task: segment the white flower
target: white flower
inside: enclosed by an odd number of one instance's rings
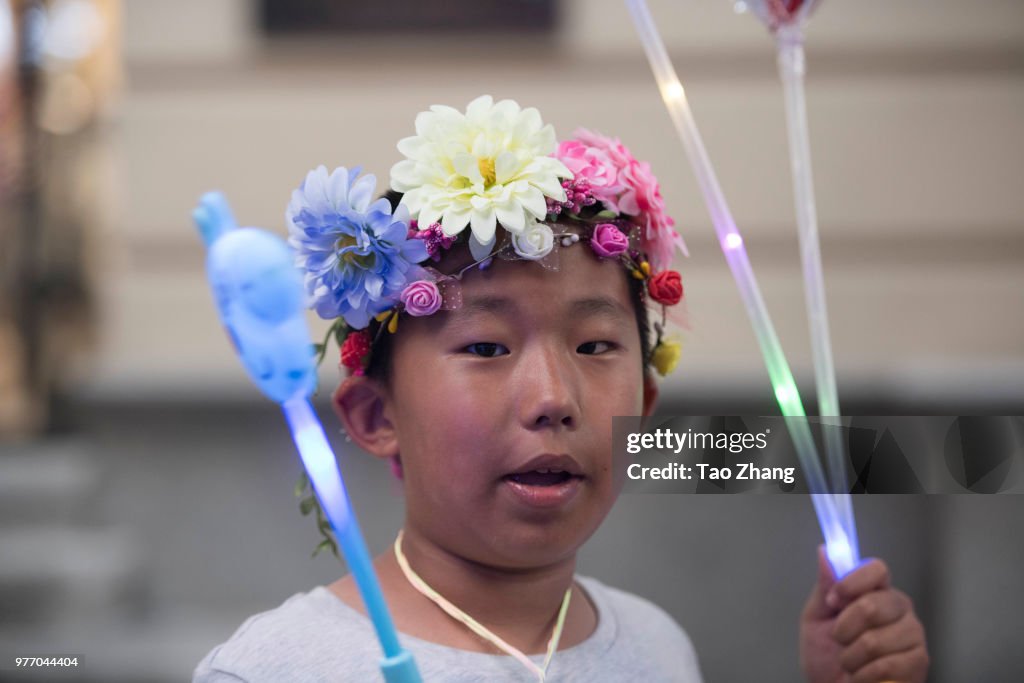
[[[553,231],[549,226],[543,223],[536,222],[521,233],[512,234],[512,242],[514,250],[520,257],[531,260],[538,260],[550,253],[553,247]]]
[[[391,187],[404,195],[402,202],[423,227],[439,221],[446,236],[457,235],[469,225],[473,237],[481,246],[494,243],[497,222],[513,234],[522,233],[528,226],[545,217],[547,197],[563,202],[566,196],[560,179],[573,177],[563,163],[550,156],[556,147],[555,133],[551,125],[543,125],[538,111],[532,107],[524,110],[513,100],[503,100],[495,104],[489,95],[472,100],[464,114],[450,107],[437,105],[416,117],[416,135],[399,141],[398,150],[408,158],[395,164],[391,170]]]

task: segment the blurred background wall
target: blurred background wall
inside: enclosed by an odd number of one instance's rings
[[[662,413],[702,414],[775,413],[760,355],[699,194],[622,3],[616,0],[523,1],[543,29],[498,32],[453,27],[440,6],[409,2],[448,31],[370,31],[374,16],[362,16],[357,31],[267,31],[268,1],[135,0],[120,2],[0,2],[0,209],[0,422],[7,437],[0,444],[0,654],[57,651],[85,653],[82,681],[186,681],[196,661],[247,617],[343,571],[331,557],[308,558],[317,536],[290,493],[300,471],[281,417],[252,389],[219,329],[203,275],[203,251],[188,216],[200,193],[215,188],[226,191],[241,222],[284,232],[283,212],[291,191],[311,167],[361,164],[384,184],[417,112],[436,102],[461,107],[481,92],[537,107],[563,138],[579,125],[621,137],[638,158],[649,160],[692,254],[681,264],[692,325],[679,369],[663,386]],[[840,393],[847,414],[1023,414],[1024,409],[1024,5],[1016,0],[827,0],[808,28],[808,102],[823,256]],[[815,523],[807,499],[778,497],[626,496],[582,554],[581,571],[656,600],[692,633],[708,681],[796,681],[796,618],[814,576]],[[771,41],[754,18],[736,15],[727,0],[650,0],[738,223],[787,354],[812,406],[811,368],[788,168],[782,100]],[[929,630],[935,681],[1018,681],[1024,676],[1021,570],[1024,546],[1013,533],[1024,521],[1024,502],[1016,497],[884,497],[856,500],[864,552],[889,560],[898,584],[913,596]],[[335,438],[372,550],[384,551],[401,523],[401,500],[385,471]],[[278,4],[280,26],[318,3]],[[334,21],[355,21],[355,3],[332,2]],[[328,362],[321,381],[329,388],[338,378]]]

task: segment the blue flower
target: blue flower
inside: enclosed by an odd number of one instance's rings
[[[393,213],[388,199],[372,201],[376,185],[376,178],[370,174],[359,177],[360,167],[349,170],[341,166],[330,173],[322,165],[309,173],[301,186],[293,192],[286,214],[290,236],[288,241],[297,252],[296,263],[305,272],[305,288],[317,315],[328,320],[342,316],[352,329],[365,328],[372,317],[394,306],[405,286],[418,269],[413,265],[426,259],[428,255],[423,240],[408,238],[408,211],[403,205]]]

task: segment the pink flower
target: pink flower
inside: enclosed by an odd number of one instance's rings
[[[628,237],[614,224],[604,223],[596,226],[590,241],[590,246],[597,255],[604,258],[613,258],[625,252],[629,246]]]
[[[621,142],[582,128],[574,132],[575,139],[561,144],[557,156],[564,148],[572,160],[590,160],[590,166],[578,164],[583,172],[604,179],[614,171],[614,182],[603,180],[600,188],[591,180],[592,193],[609,209],[619,214],[634,217],[641,229],[641,249],[647,254],[652,266],[658,271],[670,266],[676,247],[686,255],[687,251],[681,236],[674,230],[674,221],[666,214],[658,183],[647,162],[639,162]],[[577,172],[571,162],[561,159],[572,171]],[[601,166],[601,174],[594,169]]]
[[[406,312],[413,316],[426,316],[431,315],[441,308],[442,298],[436,283],[426,280],[418,280],[406,286],[399,298],[405,306]]]
[[[574,138],[590,148],[604,153],[612,162],[615,168],[620,169],[635,159],[630,151],[616,138],[609,138],[584,128],[578,128],[574,133]]]
[[[607,207],[618,212],[614,204],[616,199],[625,189],[618,179],[618,164],[604,150],[587,144],[578,140],[568,140],[561,142],[554,155],[559,160],[573,173],[573,180],[586,180],[592,195]]]
[[[634,160],[620,173],[629,188],[620,202],[624,213],[635,216],[641,228],[641,249],[646,252],[653,267],[657,270],[664,270],[671,265],[675,249],[679,248],[684,254],[688,253],[682,238],[674,228],[674,220],[664,212],[664,204],[659,185],[647,162],[638,162]]]

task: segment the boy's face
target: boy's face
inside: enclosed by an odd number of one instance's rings
[[[570,557],[601,523],[617,498],[612,469],[612,416],[646,413],[640,340],[624,269],[619,263],[596,260],[584,243],[559,250],[560,268],[555,272],[532,262],[496,260],[487,271],[470,270],[462,280],[462,307],[422,318],[404,317],[394,341],[390,390],[382,410],[395,431],[402,466],[407,504],[407,524],[446,550],[486,565],[510,568],[543,566]]]

